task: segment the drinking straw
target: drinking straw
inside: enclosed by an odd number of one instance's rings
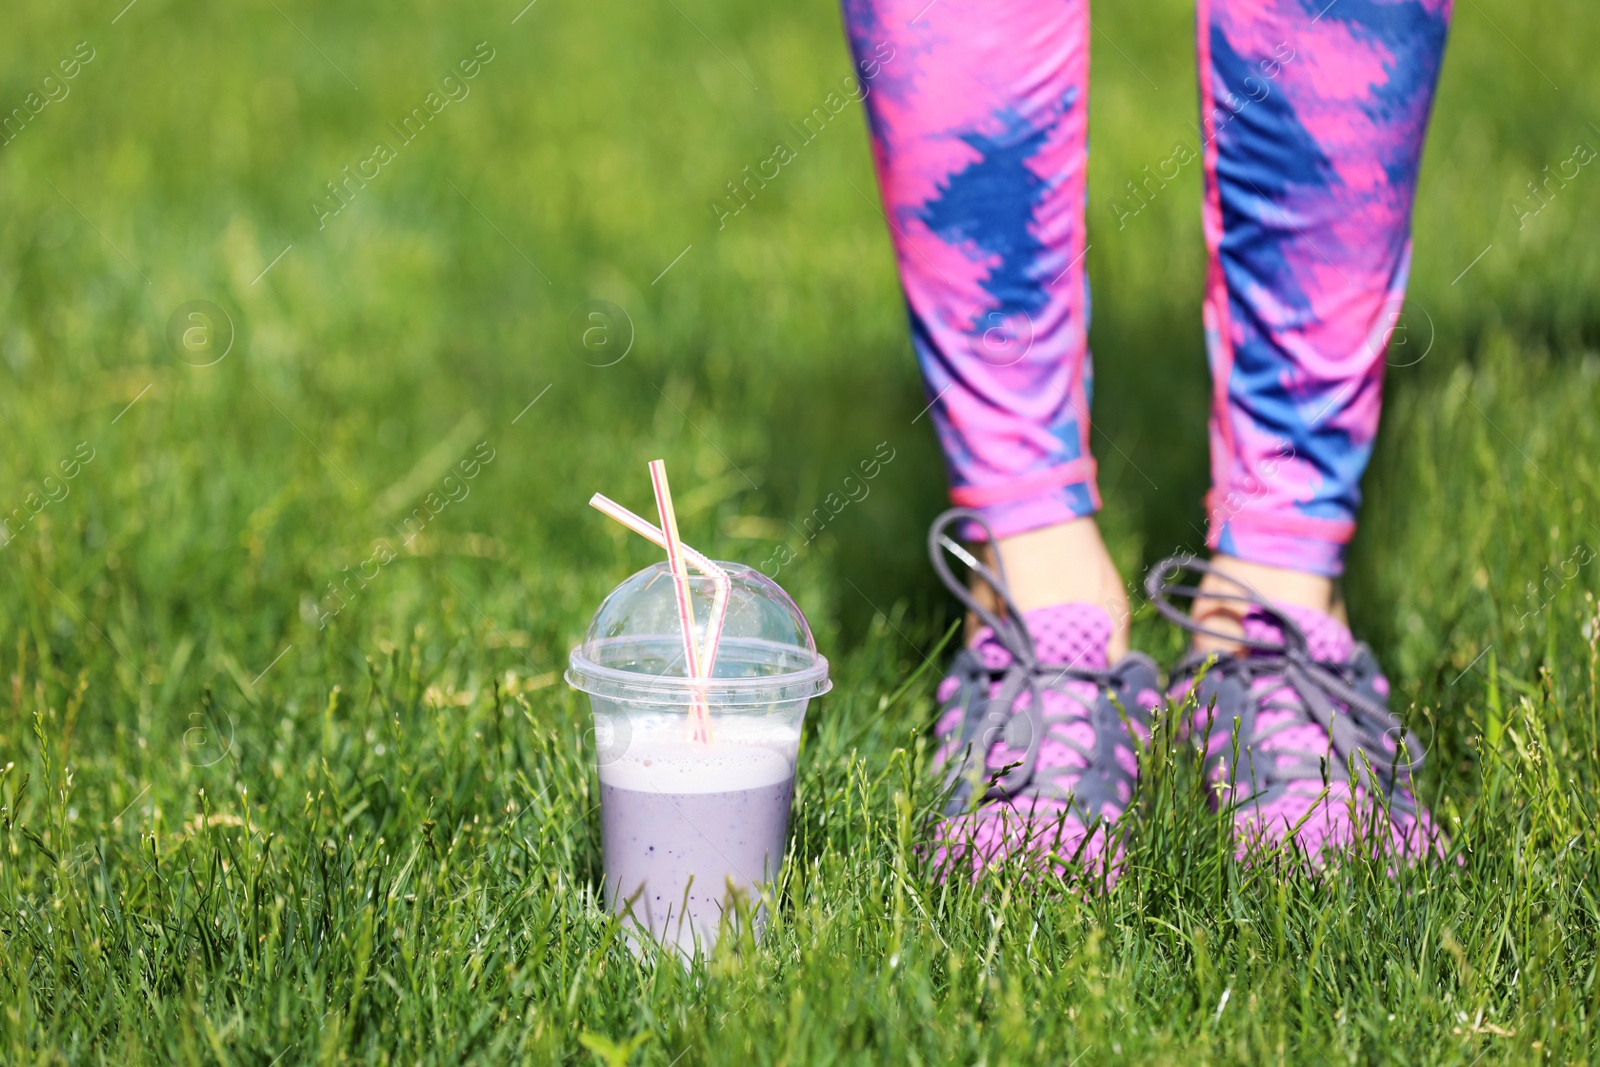
[[[713,604],[701,661],[708,676],[714,676],[717,656],[731,594],[731,580],[726,571],[701,553],[686,544],[680,544],[681,549],[688,563],[712,580],[714,589]],[[659,546],[666,548],[666,537],[658,527],[602,494],[596,492],[589,502],[593,507]]]
[[[707,677],[700,656],[700,650],[694,639],[694,614],[687,569],[663,459],[650,460],[649,467],[670,569],[673,577],[688,673],[691,679],[702,680]],[[691,733],[700,740],[710,741],[710,719],[703,689],[695,686],[692,691],[692,712]]]

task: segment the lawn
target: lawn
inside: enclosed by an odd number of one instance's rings
[[[1240,866],[1182,747],[1158,733],[1130,831],[1127,874],[1110,894],[998,872],[971,885],[934,880],[918,847],[936,794],[925,737],[952,607],[935,586],[920,546],[945,489],[908,340],[858,106],[839,114],[739,213],[718,217],[726,183],[760,162],[851,71],[835,8],[697,0],[375,3],[19,0],[0,34],[0,115],[24,108],[0,152],[0,665],[0,1063],[601,1063],[650,1064],[1569,1063],[1596,1059],[1600,779],[1600,307],[1600,174],[1528,188],[1600,146],[1599,30],[1580,0],[1460,4],[1422,174],[1412,286],[1346,590],[1356,629],[1374,645],[1430,754],[1422,791],[1454,839],[1449,863],[1395,873],[1361,861],[1313,875],[1280,857]],[[686,540],[720,559],[768,562],[808,614],[837,684],[808,717],[782,906],[762,943],[727,943],[692,968],[630,956],[601,905],[597,797],[583,701],[560,681],[566,654],[604,594],[655,551],[584,506],[596,490],[648,511],[646,460],[668,460]],[[1175,549],[1199,547],[1206,462],[1198,171],[1192,166],[1120,230],[1111,197],[1196,134],[1191,6],[1096,7],[1089,269],[1095,289],[1096,427],[1111,549],[1130,577]],[[810,539],[798,526],[865,459],[889,453],[869,491]],[[1143,607],[1134,643],[1169,660],[1181,639]]]

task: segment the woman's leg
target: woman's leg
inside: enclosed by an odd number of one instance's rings
[[[1220,565],[1244,578],[1270,598],[1328,613],[1332,579],[1342,571],[1344,547],[1351,537],[1380,410],[1385,348],[1402,306],[1410,261],[1410,220],[1421,152],[1451,13],[1450,0],[1198,0],[1198,24],[1205,187],[1204,228],[1210,255],[1204,317],[1214,387],[1211,435],[1213,488],[1208,499],[1209,541]],[[1234,609],[1215,601],[1196,605],[1197,615],[1225,628]]]
[[[1217,555],[1185,626],[1218,632],[1172,671],[1176,692],[1193,695],[1192,736],[1202,738],[1218,807],[1231,812],[1241,853],[1260,841],[1288,843],[1315,861],[1358,847],[1417,857],[1438,852],[1442,838],[1412,784],[1426,750],[1387,707],[1390,690],[1374,656],[1330,612],[1331,579],[1340,574],[1378,421],[1385,349],[1402,303],[1410,258],[1410,221],[1420,155],[1448,26],[1450,0],[1200,0],[1198,18],[1206,191],[1204,223],[1211,260],[1204,311],[1214,389],[1209,540]],[[1152,593],[1170,592],[1184,561],[1171,561],[1152,575]]]
[[[1091,517],[1100,504],[1089,446],[1090,362],[1087,347],[1088,301],[1084,231],[1089,26],[1083,0],[845,0],[845,23],[864,81],[878,179],[908,307],[913,343],[924,375],[931,418],[947,459],[954,503],[980,510],[994,529],[1019,607],[1025,610],[1080,600],[1102,604],[1117,623],[1114,656],[1126,645],[1123,589]]]

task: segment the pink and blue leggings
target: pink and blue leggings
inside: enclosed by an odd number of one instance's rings
[[[1410,259],[1410,220],[1422,145],[1447,33],[1452,0],[1197,0],[1202,138],[1191,155],[1204,167],[1203,227],[1210,257],[1202,310],[1214,391],[1210,423],[1213,487],[1207,501],[1210,547],[1253,561],[1336,576],[1350,537],[1379,416],[1385,349],[1403,299]],[[1089,438],[1092,379],[1085,233],[1089,16],[1085,0],[844,0],[845,22],[856,58],[879,69],[866,99],[876,166],[936,430],[948,461],[954,503],[980,509],[1001,537],[1093,514],[1100,504]],[[1147,168],[1113,195],[1116,222],[1137,211],[1164,179]],[[1159,163],[1170,178],[1186,158]]]

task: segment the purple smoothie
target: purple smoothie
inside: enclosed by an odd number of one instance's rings
[[[776,880],[785,850],[793,787],[793,759],[771,748],[740,744],[714,744],[709,750],[681,743],[635,746],[626,758],[601,769],[601,819],[606,898],[615,913],[627,914],[657,940],[691,954],[697,941],[705,952],[716,942],[723,917],[733,913],[733,894],[740,894],[754,907],[759,904],[762,887]],[[758,930],[764,916],[757,911]]]

